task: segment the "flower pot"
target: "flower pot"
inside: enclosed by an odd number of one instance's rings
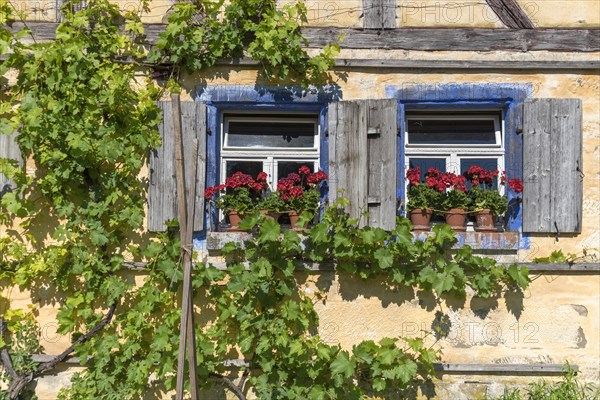
[[[413,231],[418,232],[425,232],[430,230],[430,225],[429,225],[432,214],[432,209],[424,209],[418,208],[414,209],[410,212],[410,218],[413,225]]]
[[[496,219],[489,209],[484,209],[476,212],[476,221],[477,225],[476,227],[476,231],[481,232],[496,232],[495,221]]]
[[[278,220],[282,214],[278,212],[267,210],[259,210],[260,213],[268,216],[276,221],[278,221]]]
[[[290,220],[290,222],[292,229],[296,229],[297,228],[296,225],[298,221],[300,215],[298,212],[294,211],[288,211],[288,215]]]
[[[228,213],[228,217],[230,225],[228,231],[232,231],[237,232],[235,231],[240,231],[239,226],[239,224],[244,217],[244,215],[239,213],[235,211],[229,211]]]
[[[466,222],[467,212],[463,209],[459,209],[455,208],[446,211],[445,214],[446,223],[455,231],[462,232],[466,231],[465,220]]]

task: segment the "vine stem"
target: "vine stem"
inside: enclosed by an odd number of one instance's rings
[[[73,352],[76,346],[87,341],[106,326],[112,319],[117,308],[118,300],[110,305],[107,313],[101,321],[85,334],[79,337],[64,351],[49,361],[41,364],[32,372],[22,375],[17,374],[14,369],[10,357],[6,348],[3,348],[0,352],[0,360],[3,366],[12,378],[8,388],[9,399],[14,400],[18,398],[25,387],[35,379],[45,374],[54,368],[58,364],[68,358]],[[4,320],[0,319],[0,332],[4,334],[5,326]]]
[[[243,391],[242,388],[238,387],[231,379],[223,375],[216,373],[209,373],[209,376],[221,379],[230,390],[237,396],[239,400],[247,400],[246,396]]]

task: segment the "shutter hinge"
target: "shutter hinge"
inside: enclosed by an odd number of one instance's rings
[[[525,104],[521,103],[517,105],[519,113],[517,115],[517,125],[515,130],[518,135],[523,133],[524,129],[523,127],[524,113],[524,105]]]
[[[367,202],[369,205],[372,204],[381,204],[381,198],[378,196],[368,196],[367,198]]]
[[[367,135],[379,135],[381,134],[381,130],[379,126],[375,127],[369,127],[367,131]]]

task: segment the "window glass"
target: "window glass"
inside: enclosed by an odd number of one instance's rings
[[[268,147],[281,148],[311,148],[315,147],[315,125],[314,121],[296,121],[292,122],[274,121],[237,121],[233,120],[228,122],[227,142],[227,146],[234,147],[239,147],[262,148]]]
[[[443,172],[447,171],[446,170],[446,159],[434,158],[419,158],[411,157],[409,161],[409,168],[420,167],[421,173],[421,181],[425,181],[425,175],[430,168],[434,167]]]
[[[310,162],[286,161],[278,161],[278,173],[277,180],[286,176],[291,173],[297,173],[301,166],[306,166],[310,169],[311,173],[314,172],[314,162],[310,161]]]
[[[226,177],[230,177],[237,172],[242,172],[251,175],[254,179],[261,172],[263,171],[263,161],[246,161],[230,160],[226,160]]]
[[[493,171],[498,170],[498,162],[497,158],[492,159],[486,158],[464,158],[460,160],[460,170],[461,174],[465,174],[471,166],[477,165],[480,167]],[[498,179],[494,178],[492,183],[493,189],[498,189]],[[469,189],[471,186],[471,182],[467,180],[466,184]]]
[[[407,123],[408,139],[409,144],[435,145],[446,144],[462,144],[475,145],[479,144],[492,145],[496,144],[496,131],[494,119],[436,119],[410,118]]]

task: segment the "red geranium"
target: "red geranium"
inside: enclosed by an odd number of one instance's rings
[[[411,168],[407,170],[406,176],[408,180],[411,185],[417,185],[420,183],[421,175],[421,171],[420,167],[416,166],[418,167]]]
[[[301,175],[308,175],[312,172],[310,172],[310,168],[306,166],[301,166],[298,172]]]
[[[328,177],[326,173],[320,170],[318,172],[309,174],[306,181],[309,184],[318,184],[323,181],[327,179],[327,177]]]
[[[492,185],[493,179],[495,177],[498,175],[498,171],[492,171],[481,167],[477,165],[472,165],[469,169],[464,175],[475,185],[482,183],[488,185]]]
[[[260,172],[257,176],[256,181],[259,182],[266,182],[268,175],[264,172]]]
[[[509,188],[513,190],[517,193],[521,193],[523,190],[523,184],[522,180],[518,178],[515,178],[510,180],[509,179],[508,184]]]

